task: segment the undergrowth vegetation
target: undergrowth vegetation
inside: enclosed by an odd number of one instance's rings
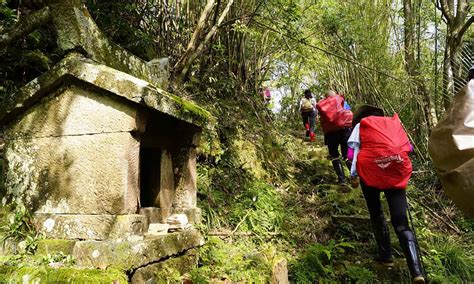
[[[371,234],[366,206],[360,189],[350,189],[336,185],[324,146],[320,144],[309,145],[291,133],[277,135],[277,129],[260,132],[247,125],[249,131],[244,135],[240,134],[233,137],[244,141],[233,145],[246,143],[254,148],[243,151],[239,148],[226,147],[218,162],[209,163],[209,159],[200,162],[198,169],[199,206],[203,209],[204,220],[208,243],[201,251],[202,255],[199,268],[194,271],[193,277],[203,283],[211,279],[227,279],[232,281],[265,282],[271,276],[273,263],[266,253],[269,247],[277,256],[287,258],[290,281],[297,283],[310,283],[332,281],[344,281],[362,283],[391,281],[408,282],[410,278],[402,252],[395,235],[392,231],[392,242],[397,259],[395,268],[387,269],[372,261],[376,248]],[[433,174],[426,171],[427,165],[416,165],[418,172],[413,178],[408,192],[412,216],[422,252],[425,269],[431,282],[439,283],[472,281],[474,276],[472,233],[472,223],[461,215],[439,189]],[[354,216],[354,220],[335,221],[339,216]],[[247,168],[242,161],[253,166]]]

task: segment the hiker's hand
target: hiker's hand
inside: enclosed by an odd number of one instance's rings
[[[350,183],[352,188],[356,188],[359,187],[359,177],[357,176],[351,176],[351,178]]]

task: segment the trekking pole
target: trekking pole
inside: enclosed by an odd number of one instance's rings
[[[418,251],[419,259],[421,267],[422,272],[425,278],[428,280],[427,274],[426,274],[422,256],[422,252],[419,245],[415,227],[414,225],[410,207],[410,204],[407,196],[407,210],[409,217],[410,224],[415,240],[415,244]]]

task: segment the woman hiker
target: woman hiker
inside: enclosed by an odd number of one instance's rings
[[[303,122],[303,124],[306,129],[306,138],[309,138],[311,143],[315,141],[315,135],[316,117],[317,113],[316,106],[316,100],[309,89],[304,91],[304,97],[300,101],[299,107]]]
[[[419,252],[414,235],[408,224],[406,188],[412,172],[412,166],[408,155],[412,147],[397,115],[390,117],[385,117],[382,109],[366,105],[359,108],[354,115],[353,123],[355,126],[348,141],[349,151],[348,158],[353,160],[351,170],[351,184],[354,189],[358,186],[360,176],[360,185],[366,201],[379,254],[376,260],[386,266],[393,266],[393,259],[389,232],[382,208],[380,194],[383,192],[387,200],[392,224],[404,253],[414,283],[425,283],[423,272],[419,256]]]

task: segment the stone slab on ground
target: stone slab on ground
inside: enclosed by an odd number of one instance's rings
[[[184,214],[188,217],[188,222],[192,224],[200,224],[201,220],[201,209],[197,207],[185,208],[179,208],[173,207],[175,208],[171,208],[171,214]],[[148,223],[165,223],[165,220],[161,217],[163,216],[161,208],[153,207],[141,207],[138,213],[147,217]]]
[[[170,225],[169,224],[157,223],[150,223],[146,235],[163,235],[167,234],[170,227]]]
[[[103,240],[111,238],[124,238],[133,235],[143,236],[145,229],[146,217],[138,214],[126,215],[77,215],[55,214],[47,214],[35,213],[33,221],[38,231],[47,234],[49,238],[62,239],[84,239]]]
[[[89,267],[117,267],[126,270],[128,270],[144,266],[151,263],[156,262],[171,256],[179,254],[189,249],[204,245],[204,240],[199,231],[193,229],[183,231],[161,236],[148,237],[143,240],[133,241],[84,241],[76,243],[73,254],[78,265]]]
[[[152,283],[167,283],[173,276],[178,275],[183,275],[189,272],[194,268],[197,267],[198,259],[197,250],[193,249],[188,251],[184,255],[168,259],[158,263],[148,265],[142,268],[137,269],[132,275],[131,280],[131,284]]]

